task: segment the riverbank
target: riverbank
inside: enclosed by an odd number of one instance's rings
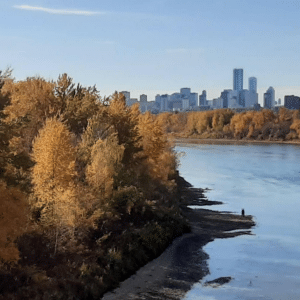
[[[194,188],[181,177],[178,182],[181,201],[181,208],[186,218],[188,219],[192,229],[190,233],[184,235],[174,240],[172,244],[158,257],[140,269],[132,276],[120,284],[120,287],[104,295],[103,300],[124,299],[182,299],[187,291],[189,291],[193,284],[199,281],[209,273],[207,263],[208,255],[202,250],[203,246],[217,238],[226,238],[233,237],[245,234],[251,234],[250,228],[255,225],[251,216],[242,216],[229,213],[224,213],[201,208],[205,205],[212,205],[218,203],[207,200],[204,195],[204,190],[200,189]],[[187,206],[194,205],[199,206],[199,209],[192,209]]]
[[[242,139],[223,139],[225,138],[219,139],[208,138],[186,137],[172,137],[172,140],[176,143],[197,144],[221,144],[225,145],[228,144],[228,145],[232,144],[236,145],[255,144],[281,144],[296,145],[300,145],[300,140],[291,140],[287,141],[279,140],[264,140]]]

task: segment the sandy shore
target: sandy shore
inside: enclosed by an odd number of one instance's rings
[[[207,264],[208,255],[202,249],[204,245],[216,238],[226,238],[233,237],[244,234],[251,234],[250,228],[255,225],[251,216],[242,216],[229,213],[224,213],[201,208],[208,205],[217,204],[217,203],[208,201],[203,194],[204,190],[192,188],[188,183],[181,179],[181,189],[182,209],[186,217],[188,218],[192,228],[192,232],[184,235],[174,240],[172,244],[158,257],[140,269],[132,276],[120,284],[120,287],[104,295],[103,300],[111,300],[120,299],[124,300],[135,299],[182,299],[188,290],[189,291],[194,283],[198,282],[209,272]],[[197,205],[200,209],[190,209],[187,205]]]

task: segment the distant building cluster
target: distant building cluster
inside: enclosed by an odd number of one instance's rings
[[[208,100],[206,91],[204,89],[199,97],[197,92],[191,92],[191,88],[186,87],[180,89],[180,92],[176,92],[170,95],[169,94],[157,95],[156,96],[154,101],[147,101],[147,95],[140,95],[140,99],[130,98],[130,92],[126,91],[121,92],[125,96],[127,105],[130,106],[135,103],[139,103],[142,112],[149,111],[153,113],[172,111],[206,110],[225,108],[228,108],[240,110],[255,109],[259,109],[262,107],[258,104],[257,81],[257,77],[250,77],[248,80],[248,89],[244,89],[243,69],[233,69],[233,89],[226,89],[220,93],[220,97],[214,99]],[[269,87],[263,97],[263,108],[274,109],[276,107],[281,106],[281,99],[275,100],[275,91],[273,87]],[[300,109],[300,98],[296,96],[285,96],[284,101],[284,107],[291,109]]]
[[[243,84],[243,69],[233,69],[233,89],[227,89],[221,92],[221,94],[219,98],[211,100],[207,100],[206,104],[212,108],[231,108],[235,109],[240,108],[254,108],[258,104],[257,83],[257,79],[254,77],[250,77],[249,80],[248,89],[244,89]]]

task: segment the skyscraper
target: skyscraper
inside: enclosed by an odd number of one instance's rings
[[[199,97],[199,106],[205,106],[206,104],[207,97],[206,90],[203,90],[201,95]]]
[[[147,95],[143,94],[141,95],[140,96],[140,102],[143,103],[147,102]]]
[[[190,93],[189,102],[190,106],[194,107],[197,106],[198,102],[198,93]]]
[[[269,87],[269,88],[266,92],[265,94],[264,92],[264,108],[268,108],[270,109],[275,106],[275,91],[273,87]]]
[[[221,92],[221,96],[220,96],[223,100],[223,108],[228,108],[228,104],[229,100],[228,102],[230,96],[230,92],[232,92],[232,90],[223,90],[225,91]]]
[[[127,105],[129,105],[130,99],[130,92],[126,91],[124,91],[120,92],[124,95],[126,102]]]
[[[254,77],[250,77],[249,80],[249,91],[252,91],[256,93],[257,91],[257,79]]]
[[[284,99],[284,107],[288,108],[289,109],[299,109],[300,107],[300,97],[294,96],[295,95],[291,95],[289,96],[285,96]]]
[[[233,90],[238,91],[244,90],[243,89],[243,69],[234,69],[233,72]]]
[[[189,97],[191,93],[191,89],[189,88],[181,88],[180,91],[181,94],[185,96]]]

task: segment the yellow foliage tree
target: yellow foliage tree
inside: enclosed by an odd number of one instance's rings
[[[291,121],[293,117],[292,115],[292,111],[284,107],[281,107],[279,110],[278,114],[278,118],[279,122],[290,121]]]
[[[153,116],[148,112],[144,113],[146,114],[140,116],[138,125],[139,133],[142,137],[141,142],[144,154],[148,157],[156,160],[161,153],[165,150],[168,144],[166,136],[158,122],[158,120],[155,121]]]
[[[27,78],[26,80],[17,82],[10,80],[6,81],[1,91],[2,95],[9,99],[8,104],[4,108],[5,117],[3,121],[10,133],[9,140],[8,154],[6,168],[6,177],[11,179],[14,184],[23,184],[23,186],[28,186],[29,170],[32,166],[32,162],[30,159],[30,154],[32,146],[32,142],[38,131],[42,126],[47,117],[56,116],[58,109],[58,103],[53,93],[54,84],[41,78]]]
[[[111,134],[107,139],[103,140],[99,139],[92,148],[91,155],[91,162],[88,166],[86,172],[86,178],[88,182],[93,189],[102,196],[107,198],[111,196],[112,194],[114,182],[114,178],[118,173],[120,171],[122,158],[124,153],[124,146],[120,145],[116,134]]]
[[[109,122],[113,127],[118,136],[119,144],[124,146],[124,154],[122,162],[125,165],[130,169],[135,162],[135,154],[140,150],[138,146],[139,136],[137,127],[139,114],[140,114],[138,105],[134,105],[130,107],[126,106],[125,98],[123,94],[119,93],[115,93],[112,97],[110,103],[107,110],[108,114]]]
[[[176,165],[176,158],[166,137],[165,133],[160,125],[148,111],[144,115],[140,115],[138,127],[141,138],[140,143],[143,149],[141,154],[146,157],[146,165],[149,173],[153,179],[159,179],[162,183],[167,184],[169,177],[175,173]]]
[[[300,119],[294,119],[292,125],[290,127],[291,130],[295,130],[298,136],[299,139],[300,137]]]
[[[33,146],[33,152],[32,157],[35,163],[32,172],[32,179],[34,194],[37,200],[31,205],[41,210],[41,220],[45,225],[52,226],[56,226],[62,224],[70,226],[74,225],[77,215],[81,214],[76,197],[76,191],[74,183],[74,178],[76,174],[75,169],[75,149],[72,140],[72,135],[64,124],[55,119],[47,119],[45,126],[40,130],[39,134],[35,140]]]
[[[53,93],[54,89],[54,82],[48,82],[42,78],[28,78],[24,81],[15,82],[11,81],[6,82],[2,89],[2,93],[5,95],[9,95],[10,99],[10,105],[7,106],[4,111],[7,116],[6,121],[9,122],[13,121],[16,122],[23,118],[27,117],[31,122],[43,122],[47,118],[57,113],[59,104]]]
[[[274,112],[268,109],[263,109],[262,111],[256,112],[254,113],[253,120],[255,127],[255,129],[262,129],[262,128],[266,123],[271,122],[275,120],[275,117]]]

